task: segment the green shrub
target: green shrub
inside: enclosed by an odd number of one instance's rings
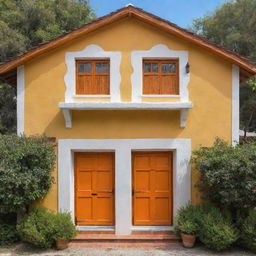
[[[0,213],[13,213],[22,212],[36,200],[40,199],[45,196],[48,192],[53,180],[51,173],[53,169],[55,161],[55,154],[54,145],[48,142],[47,138],[33,136],[29,137],[12,135],[0,135]]]
[[[69,213],[58,213],[56,214],[53,212],[44,208],[37,208],[30,213],[27,218],[25,218],[21,224],[17,225],[17,229],[20,237],[22,241],[25,241],[37,247],[42,248],[51,248],[55,244],[55,240],[59,238],[64,238],[69,239],[75,237],[76,233],[76,230]]]
[[[69,213],[59,213],[55,216],[54,223],[54,227],[55,231],[54,236],[55,239],[61,238],[68,239],[74,238],[76,235],[76,229],[72,221],[71,217]]]
[[[183,222],[180,226],[180,232],[181,232],[188,235],[196,235],[198,228],[197,224],[187,220],[188,221]]]
[[[214,250],[219,251],[227,248],[235,242],[238,238],[238,233],[231,223],[231,217],[228,211],[223,215],[219,208],[210,205],[204,204],[194,206],[190,205],[180,208],[175,218],[175,222],[174,227],[176,232],[182,232],[186,234],[192,234],[196,235],[203,244],[207,247]]]
[[[25,241],[37,247],[42,248],[51,248],[54,244],[54,232],[55,234],[54,218],[55,216],[53,212],[45,209],[46,208],[37,208],[30,213],[27,218],[25,218],[21,224],[17,225],[17,229],[20,237],[22,241]]]
[[[249,249],[255,252],[256,252],[256,214],[255,210],[252,210],[249,214],[249,216],[242,221],[239,221],[242,223],[240,227],[240,244]]]
[[[2,223],[0,223],[0,245],[9,244],[10,244],[18,240],[18,236],[16,228],[16,225],[12,224]]]
[[[232,226],[231,221],[224,218],[221,212],[218,208],[213,207],[209,207],[209,208],[201,217],[199,224],[200,227],[199,232],[199,239],[207,248],[219,251],[229,248],[238,238],[238,233],[236,229]]]
[[[220,139],[217,139],[212,147],[202,147],[193,152],[192,162],[194,163],[197,170],[199,170],[202,183],[198,184],[208,199],[218,204],[229,207],[236,208],[247,208],[256,207],[256,189],[255,191],[256,183],[256,158],[255,154],[256,150],[256,143],[248,143],[241,145],[233,146],[226,142]]]
[[[18,236],[16,228],[16,214],[0,214],[0,245],[10,244],[18,240]]]

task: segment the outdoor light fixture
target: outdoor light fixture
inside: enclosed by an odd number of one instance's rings
[[[186,69],[186,73],[189,73],[190,71],[190,66],[188,62],[185,67]]]

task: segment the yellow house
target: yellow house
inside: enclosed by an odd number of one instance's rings
[[[211,146],[216,136],[235,144],[239,139],[239,82],[256,75],[256,67],[243,57],[222,48],[167,21],[132,6],[128,6],[39,46],[14,59],[0,65],[0,73],[3,78],[17,85],[17,133],[26,135],[43,134],[57,139],[58,159],[54,174],[56,182],[42,203],[46,207],[58,211],[70,211],[75,223],[80,230],[97,230],[106,229],[115,230],[115,234],[129,234],[134,230],[170,230],[173,224],[173,217],[179,208],[189,202],[196,203],[201,199],[194,185],[198,177],[191,173],[190,159],[192,150],[202,146]]]

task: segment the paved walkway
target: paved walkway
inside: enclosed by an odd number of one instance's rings
[[[204,248],[205,247],[198,246],[192,249],[184,249],[186,248],[167,250],[147,250],[125,249],[68,249],[61,251],[52,250],[44,251],[37,250],[19,243],[18,245],[14,246],[11,248],[0,248],[0,256],[15,256],[19,255],[40,256],[251,256],[255,255],[255,254],[239,249],[234,249],[219,253],[215,253]]]

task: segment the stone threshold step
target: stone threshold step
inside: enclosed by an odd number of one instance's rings
[[[174,249],[182,248],[182,244],[179,242],[152,242],[138,242],[140,241],[134,242],[128,242],[128,243],[123,241],[121,242],[110,242],[112,243],[106,242],[87,242],[75,241],[69,243],[69,248],[94,248],[107,249],[126,248],[147,249],[169,249],[176,248]]]
[[[80,233],[72,240],[133,240],[131,241],[138,240],[180,240],[180,238],[174,234],[164,235],[166,234],[152,235],[129,235],[125,235],[105,234],[88,234]]]

